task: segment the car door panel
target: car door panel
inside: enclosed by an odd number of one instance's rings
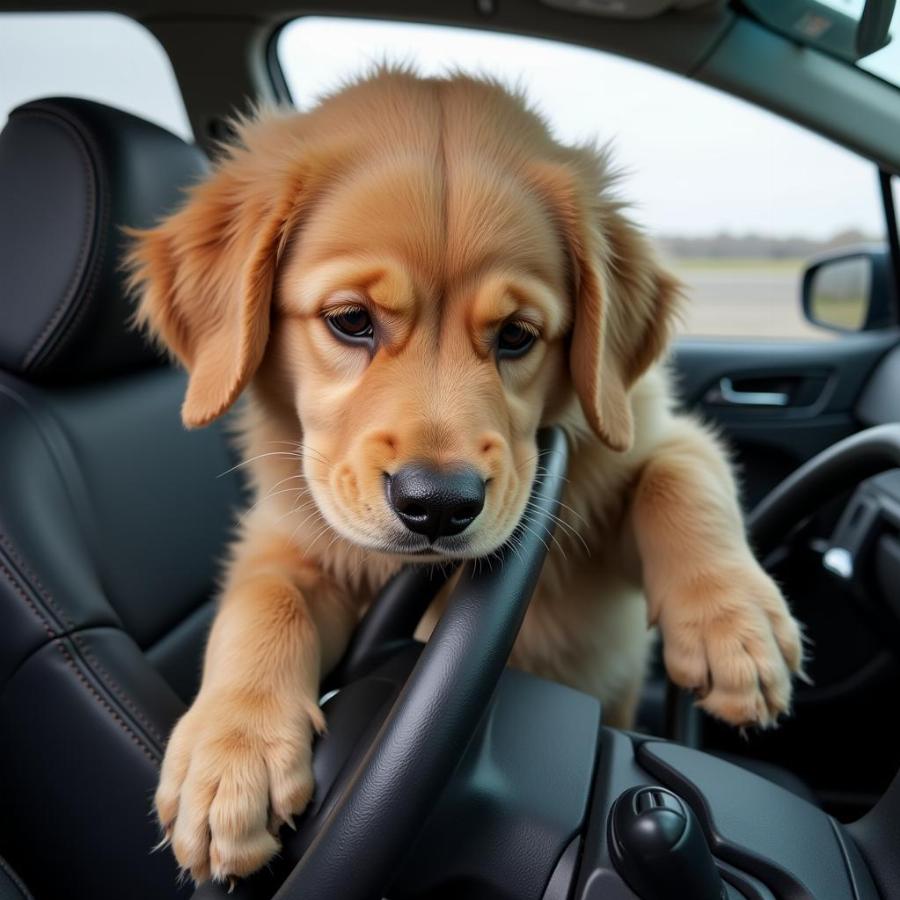
[[[744,503],[749,509],[796,467],[830,445],[862,427],[856,408],[865,386],[883,358],[900,339],[897,332],[890,330],[848,336],[837,340],[820,342],[683,339],[676,344],[673,361],[682,404],[719,428],[735,454],[741,472]],[[755,403],[751,395],[769,394],[783,402]],[[742,395],[752,402],[741,402]]]

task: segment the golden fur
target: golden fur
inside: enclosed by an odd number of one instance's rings
[[[472,465],[490,481],[484,511],[444,555],[471,558],[491,553],[511,537],[538,469],[534,435],[541,424],[560,423],[570,436],[572,455],[561,525],[513,654],[512,664],[594,693],[604,701],[606,721],[626,727],[634,717],[653,623],[659,623],[671,678],[698,692],[705,710],[731,723],[769,725],[791,705],[791,674],[801,667],[800,633],[775,585],[756,563],[746,543],[731,470],[715,438],[699,424],[673,412],[662,358],[677,309],[678,287],[610,194],[611,176],[603,153],[559,145],[523,101],[496,85],[464,77],[426,80],[405,72],[383,71],[332,96],[308,114],[268,114],[240,124],[239,139],[181,209],[154,229],[138,233],[131,258],[141,321],[191,373],[182,416],[187,427],[203,426],[223,413],[246,388],[241,434],[256,502],[244,517],[207,649],[201,691],[171,736],[156,798],[157,812],[179,862],[197,880],[249,874],[278,850],[277,828],[303,809],[311,795],[310,744],[323,719],[316,703],[319,680],[340,657],[362,609],[404,560],[404,530],[384,499],[383,476],[409,460]],[[375,351],[340,343],[322,317],[348,307],[367,310],[378,325]],[[525,321],[541,338],[521,359],[495,359],[497,329],[512,318]],[[427,635],[440,603],[420,626]]]

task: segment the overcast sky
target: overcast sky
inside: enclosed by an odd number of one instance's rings
[[[563,140],[613,139],[618,162],[629,172],[621,192],[636,203],[635,216],[657,234],[701,234],[719,230],[826,237],[843,228],[858,228],[876,235],[883,230],[874,166],[804,130],[724,94],[648,66],[582,48],[521,37],[445,28],[310,18],[288,26],[281,39],[280,58],[296,100],[302,106],[342,80],[383,59],[417,63],[423,72],[441,72],[452,66],[496,75],[509,83],[521,83]],[[60,93],[97,97],[147,116],[185,135],[189,129],[171,70],[160,47],[139,25],[110,15],[34,16],[0,15],[0,118],[15,104],[35,96]]]

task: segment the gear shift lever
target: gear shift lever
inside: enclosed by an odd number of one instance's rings
[[[693,900],[723,900],[727,895],[703,832],[690,807],[674,793],[663,787],[643,787],[631,788],[619,796],[612,809],[609,821],[609,840],[611,857],[616,868],[628,884],[642,900],[678,900],[689,897]]]

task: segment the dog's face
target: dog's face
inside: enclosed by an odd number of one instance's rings
[[[339,535],[369,549],[423,559],[485,556],[507,541],[524,512],[538,465],[536,434],[542,423],[571,419],[573,406],[609,447],[626,450],[632,429],[627,389],[665,345],[675,283],[660,270],[642,239],[600,194],[605,186],[602,159],[554,145],[539,121],[499,88],[470,81],[427,82],[404,75],[382,75],[326,102],[318,113],[247,126],[243,143],[175,216],[140,237],[132,259],[143,297],[140,314],[192,373],[183,413],[187,425],[204,424],[224,411],[257,371],[301,425],[305,481],[322,516]],[[436,103],[443,107],[440,131],[420,125]],[[367,103],[375,125],[350,127]],[[519,145],[511,149],[509,130],[518,135]]]
[[[328,522],[343,536],[363,546],[393,553],[480,557],[506,542],[523,511],[537,466],[536,431],[550,404],[558,404],[565,373],[564,336],[570,326],[571,306],[566,295],[566,260],[551,221],[538,199],[516,185],[469,172],[455,173],[440,196],[431,168],[414,162],[359,172],[319,204],[300,229],[282,266],[276,292],[276,323],[268,350],[274,366],[284,371],[304,433],[304,467],[313,496]]]

